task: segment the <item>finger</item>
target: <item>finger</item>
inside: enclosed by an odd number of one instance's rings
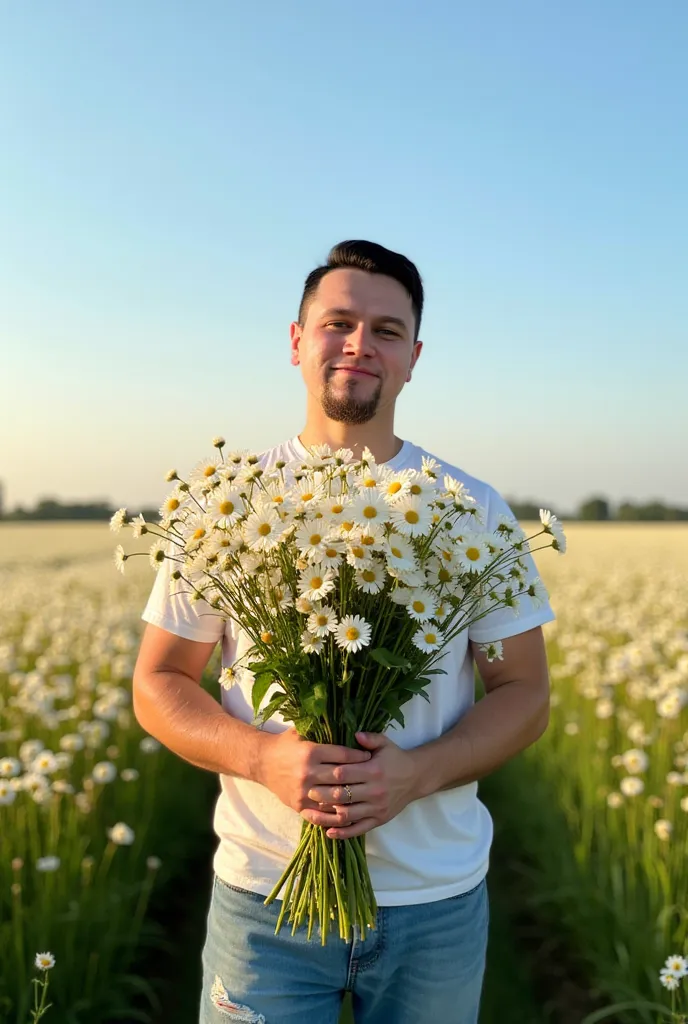
[[[311,823],[326,828],[338,828],[349,825],[374,814],[374,808],[369,804],[362,803],[336,807],[334,813],[325,812],[320,809],[305,809],[301,812],[301,816]]]
[[[336,764],[350,764],[368,761],[372,755],[369,751],[359,750],[339,745],[325,744],[319,744],[321,756],[321,763]]]
[[[309,800],[319,804],[344,805],[369,801],[372,795],[370,791],[371,786],[364,784],[350,786],[351,800],[349,798],[349,794],[345,786],[317,786],[308,791],[307,795]]]
[[[347,784],[352,785],[379,781],[380,766],[376,760],[367,763],[331,765],[323,764],[311,772],[311,777],[314,787],[323,786],[337,786],[342,787]]]
[[[373,818],[368,817],[362,819],[355,823],[344,827],[334,827],[328,828],[326,833],[328,838],[335,839],[347,839],[364,834],[381,824]]]

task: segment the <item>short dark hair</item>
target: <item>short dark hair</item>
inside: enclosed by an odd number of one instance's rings
[[[364,240],[348,240],[336,244],[329,253],[326,264],[318,267],[311,272],[306,279],[298,316],[299,323],[303,324],[309,305],[323,277],[332,270],[344,268],[360,269],[373,274],[381,274],[392,278],[402,285],[410,297],[415,318],[415,330],[414,341],[418,339],[423,307],[424,296],[422,280],[417,268],[408,258],[379,244]]]

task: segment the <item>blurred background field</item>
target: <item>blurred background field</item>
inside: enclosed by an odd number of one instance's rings
[[[0,525],[0,816],[3,847],[0,925],[0,1006],[10,1024],[24,1024],[33,954],[48,948],[58,957],[51,979],[55,1021],[194,1021],[214,838],[210,829],[215,778],[182,762],[146,738],[131,714],[131,675],[143,622],[139,618],[154,577],[146,556],[128,560],[122,577],[111,560],[116,539],[104,523]],[[605,1005],[629,1006],[604,1019],[654,1024],[658,1013],[646,1006],[664,1001],[657,972],[668,955],[684,948],[688,929],[688,874],[684,865],[688,825],[688,527],[682,524],[567,524],[569,551],[563,558],[548,550],[536,556],[559,619],[546,627],[553,689],[551,727],[536,745],[481,783],[481,795],[496,819],[491,875],[492,922],[481,1024],[498,1024],[508,1004],[510,1024],[577,1024]],[[217,694],[217,651],[205,682]],[[125,539],[125,549],[147,551],[146,539]]]

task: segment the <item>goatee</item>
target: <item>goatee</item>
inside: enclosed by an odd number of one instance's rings
[[[348,380],[345,394],[335,393],[330,384],[330,375],[329,373],[322,390],[321,401],[323,410],[329,419],[351,425],[359,425],[369,422],[374,416],[377,410],[382,390],[382,381],[378,379],[378,384],[372,395],[364,399],[357,397],[355,393],[356,379]]]

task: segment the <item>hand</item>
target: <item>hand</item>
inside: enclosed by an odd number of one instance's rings
[[[334,770],[336,784],[316,785],[306,795],[319,806],[316,810],[306,808],[302,815],[308,821],[325,827],[329,838],[344,839],[360,835],[391,820],[419,795],[416,789],[417,777],[416,764],[412,752],[403,750],[384,734],[356,733],[358,743],[372,752],[370,762],[353,765],[343,764]],[[348,802],[347,784],[350,789],[353,801]],[[327,807],[334,804],[334,811]]]
[[[256,778],[280,799],[286,805],[301,814],[307,820],[311,820],[306,813],[321,808],[321,801],[313,800],[308,793],[322,786],[332,788],[339,781],[363,782],[368,777],[362,773],[372,756],[368,751],[349,748],[344,746],[314,743],[306,740],[292,727],[280,733],[264,733],[261,748],[260,763]],[[334,813],[334,806],[323,801],[325,810]],[[340,779],[343,771],[347,772],[346,779]]]

